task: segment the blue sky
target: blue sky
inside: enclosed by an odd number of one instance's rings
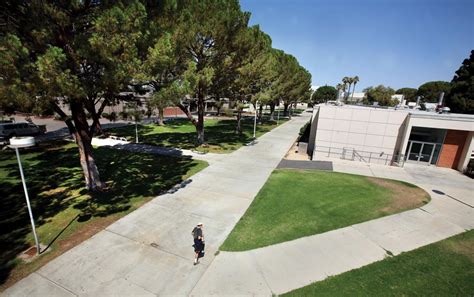
[[[272,38],[273,46],[295,56],[303,66],[311,72],[314,85],[335,85],[345,76],[360,76],[356,91],[368,86],[383,84],[394,88],[409,87],[417,87],[426,81],[439,80],[450,81],[464,59],[468,57],[474,46],[474,0],[311,0],[240,0],[242,9],[252,13],[251,24],[258,24]]]

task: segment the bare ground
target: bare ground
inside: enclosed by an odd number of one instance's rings
[[[397,181],[377,178],[371,177],[366,177],[370,182],[388,189],[392,192],[392,199],[390,204],[382,209],[380,211],[390,213],[397,212],[409,209],[413,209],[422,206],[430,201],[430,197],[428,193],[422,189],[418,187],[410,185]]]

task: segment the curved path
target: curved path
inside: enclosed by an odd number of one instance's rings
[[[311,113],[303,113],[260,137],[255,145],[243,147],[231,154],[213,155],[209,166],[200,172],[191,177],[191,182],[175,193],[159,196],[143,206],[109,226],[105,229],[52,261],[5,291],[2,295],[9,296],[143,296],[170,295],[189,295],[214,259],[214,254],[248,207],[273,170],[294,143],[300,129],[310,119]],[[198,221],[203,221],[206,238],[206,255],[200,265],[193,266],[193,254],[191,231]]]
[[[425,189],[432,196],[432,201],[423,207],[317,235],[306,237],[291,241],[245,252],[221,252],[192,292],[194,296],[209,295],[270,295],[284,293],[324,279],[329,276],[335,275],[358,268],[393,255],[412,250],[474,228],[474,181],[456,171],[448,169],[416,166],[408,164],[403,168],[373,165],[337,160],[332,160],[334,171],[401,180],[413,183]]]

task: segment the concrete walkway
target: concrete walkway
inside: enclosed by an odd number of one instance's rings
[[[321,234],[302,238],[292,241],[244,252],[221,252],[194,289],[191,295],[262,295],[281,294],[347,271],[358,268],[383,259],[391,254],[396,255],[446,238],[474,228],[474,181],[454,170],[439,168],[415,166],[408,164],[403,168],[362,164],[348,161],[332,160],[334,171],[402,180],[419,185],[431,195],[432,201],[423,207]]]
[[[243,147],[231,154],[216,156],[210,166],[192,177],[192,182],[175,193],[160,196],[111,225],[88,240],[60,256],[5,291],[2,295],[7,296],[142,296],[169,295],[190,295],[195,286],[208,269],[215,258],[214,254],[248,207],[273,170],[294,142],[300,129],[310,118],[310,113],[303,114],[260,137],[256,145]],[[198,221],[204,222],[204,233],[206,237],[206,255],[200,265],[193,266],[193,254],[191,231]],[[225,282],[219,285],[225,288]]]

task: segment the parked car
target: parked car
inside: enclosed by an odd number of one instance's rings
[[[12,137],[19,136],[32,136],[42,134],[46,131],[36,124],[25,122],[21,122],[19,123],[0,123],[0,141],[4,142]]]

